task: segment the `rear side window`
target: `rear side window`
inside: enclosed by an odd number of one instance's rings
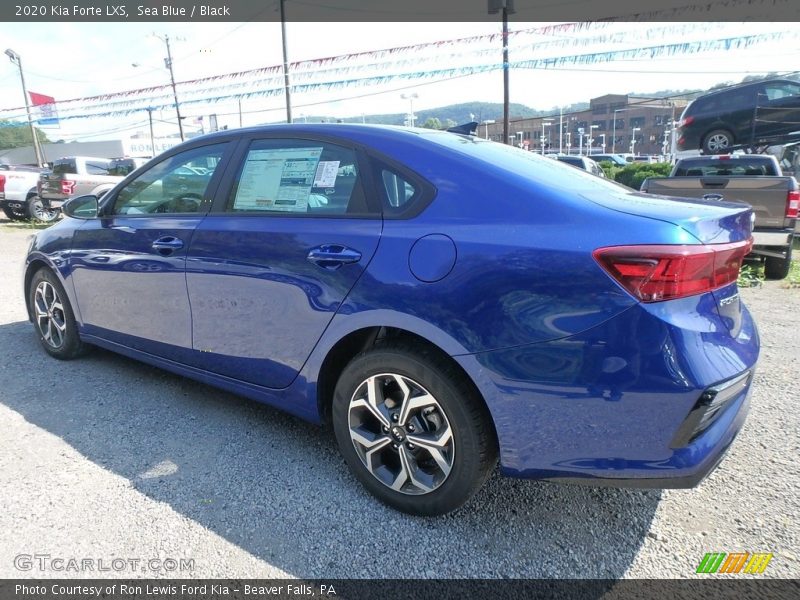
[[[253,141],[240,168],[227,205],[227,212],[253,212],[291,215],[296,216],[326,216],[363,215],[369,213],[363,189],[356,152],[352,149],[326,142],[308,140],[267,139]]]
[[[398,212],[407,206],[415,197],[418,193],[418,189],[410,181],[394,171],[385,168],[381,170],[382,191],[385,195],[386,207],[391,211]]]
[[[781,83],[766,84],[764,90],[769,101],[773,101],[788,97],[800,95],[800,85],[787,82],[779,82]]]

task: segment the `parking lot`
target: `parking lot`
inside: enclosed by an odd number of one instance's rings
[[[626,490],[570,486],[493,477],[467,506],[441,519],[412,518],[379,505],[349,474],[331,434],[280,412],[102,350],[74,362],[57,362],[42,351],[25,314],[21,288],[21,268],[32,227],[0,219],[0,488],[3,499],[0,526],[6,538],[0,549],[0,577],[137,577],[159,575],[186,577],[341,577],[690,578],[706,552],[773,552],[765,577],[800,578],[800,421],[796,385],[800,363],[800,291],[775,280],[741,292],[759,324],[763,347],[748,421],[719,468],[695,490]],[[193,569],[144,571],[141,564],[99,572],[65,571],[19,561],[18,555],[101,560],[193,560]]]

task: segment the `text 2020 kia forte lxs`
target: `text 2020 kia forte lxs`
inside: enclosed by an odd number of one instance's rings
[[[36,234],[27,257],[23,284],[29,313],[45,350],[57,358],[74,358],[90,343],[284,409],[307,420],[332,424],[343,458],[367,489],[387,504],[413,514],[441,514],[462,504],[479,488],[499,458],[503,473],[519,477],[652,487],[691,487],[713,469],[743,423],[759,345],[756,327],[738,295],[735,279],[750,245],[751,211],[739,205],[671,200],[642,195],[555,161],[467,135],[375,126],[308,124],[220,132],[181,144],[134,172],[101,199],[82,196],[67,203],[65,220]]]

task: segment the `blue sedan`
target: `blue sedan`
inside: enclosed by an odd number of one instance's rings
[[[226,131],[187,141],[136,170],[103,197],[80,196],[65,204],[65,220],[35,235],[24,268],[24,291],[29,315],[44,350],[57,359],[72,359],[95,345],[280,408],[306,420],[331,426],[346,464],[369,491],[391,507],[414,514],[437,515],[456,509],[473,495],[499,461],[504,475],[613,486],[693,487],[715,467],[743,424],[759,346],[757,328],[739,297],[735,280],[751,244],[752,210],[739,205],[647,196],[543,157],[468,135],[426,130],[342,124],[295,124]],[[182,184],[186,172],[202,174]]]

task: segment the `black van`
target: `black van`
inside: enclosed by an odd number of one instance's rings
[[[748,83],[727,88],[701,96],[687,106],[682,115],[678,128],[679,138],[677,144],[679,151],[700,149],[707,154],[725,153],[733,146],[750,144],[757,145],[773,143],[795,132],[800,140],[800,83],[788,80],[774,79]]]

